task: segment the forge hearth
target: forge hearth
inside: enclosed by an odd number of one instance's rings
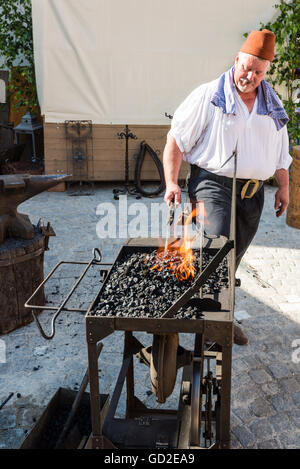
[[[204,264],[210,262],[200,273],[197,247],[193,246],[196,257],[194,278],[183,282],[164,270],[151,269],[155,265],[158,239],[131,239],[123,246],[86,314],[86,333],[88,349],[92,425],[92,445],[94,449],[127,448],[190,448],[213,447],[228,448],[230,444],[230,405],[234,294],[233,243],[224,238],[207,239],[203,251]],[[145,347],[133,334],[140,331],[159,336],[183,333],[193,334],[195,339],[192,362],[183,368],[181,391],[178,410],[152,409],[145,406],[136,396],[134,383],[135,369],[133,356]],[[99,419],[99,366],[97,355],[97,343],[116,331],[124,331],[124,344],[123,361],[105,421]],[[126,415],[124,419],[116,418],[115,413],[126,381]],[[205,348],[205,337],[209,337],[213,346]],[[215,370],[213,379],[210,370]],[[202,297],[199,290],[201,283]]]
[[[170,270],[167,260],[159,263],[159,268],[154,268],[157,264],[157,251],[146,247],[138,252],[125,252],[115,263],[99,296],[99,301],[91,313],[94,316],[131,317],[158,318],[193,284],[194,279],[200,272],[200,250],[192,250],[195,257],[193,264],[194,276],[184,280],[178,280],[175,273]],[[228,272],[227,259],[224,259],[204,285],[202,291],[203,295],[213,297],[220,293],[223,288],[228,288]],[[187,307],[180,308],[175,317],[179,318],[194,319],[202,317],[202,311],[194,304],[190,302]],[[213,258],[213,253],[203,252],[202,271]],[[173,255],[172,264],[180,262],[180,256]]]

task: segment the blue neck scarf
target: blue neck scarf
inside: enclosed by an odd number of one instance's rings
[[[276,129],[279,130],[286,125],[289,119],[285,111],[279,98],[271,86],[267,81],[262,80],[258,88],[258,92],[257,96],[258,100],[257,110],[257,114],[263,115],[267,115],[272,118],[276,126]],[[235,86],[233,77],[234,71],[234,67],[231,68],[220,77],[217,87],[217,89],[211,101],[215,106],[219,107],[227,114],[235,114],[234,88]]]

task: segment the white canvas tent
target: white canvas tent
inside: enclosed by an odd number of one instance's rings
[[[252,29],[258,29],[260,23],[272,19],[274,0],[229,0],[225,1],[189,0],[70,0],[32,0],[35,59],[39,101],[46,123],[62,122],[69,119],[90,119],[96,124],[125,124],[167,125],[171,122],[165,116],[165,112],[171,114],[190,91],[200,84],[215,78],[232,65],[235,55],[243,41],[243,33]]]

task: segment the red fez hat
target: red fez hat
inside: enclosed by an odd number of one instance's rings
[[[242,46],[240,50],[242,52],[250,54],[269,61],[272,61],[274,57],[275,40],[276,38],[275,34],[271,31],[265,29],[261,31],[251,31],[251,32]]]

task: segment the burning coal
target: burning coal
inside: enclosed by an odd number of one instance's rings
[[[183,238],[176,240],[176,244],[166,241],[164,248],[159,248],[157,252],[155,265],[149,269],[160,271],[164,269],[170,270],[171,274],[175,275],[178,281],[183,281],[194,278],[196,271],[195,265],[196,257],[192,249],[192,241],[194,241],[196,237],[200,237],[200,245],[202,241],[201,236],[203,230],[204,224],[207,224],[206,215],[203,202],[201,200],[192,212],[186,217],[183,211],[175,224],[182,224],[184,228]],[[192,238],[189,235],[188,229],[194,218],[202,226],[202,230],[200,229],[198,234]]]
[[[191,248],[187,248],[184,244],[175,250],[163,249],[157,252],[156,257],[156,262],[154,266],[150,268],[151,271],[154,270],[160,271],[165,269],[169,271],[172,275],[175,275],[178,281],[182,281],[187,280],[190,278],[194,278],[196,271],[194,265],[196,258]]]

